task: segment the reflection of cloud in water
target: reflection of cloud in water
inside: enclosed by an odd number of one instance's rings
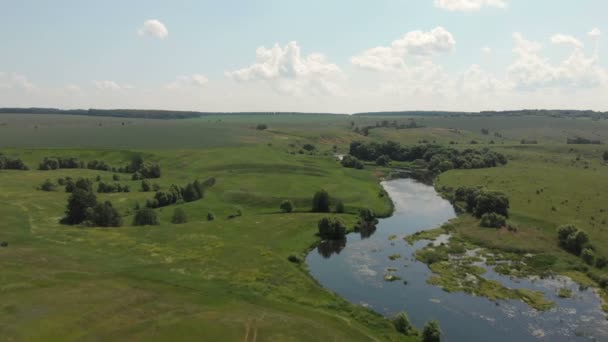
[[[453,210],[452,205],[446,200],[438,201],[438,195],[434,188],[414,181],[409,182],[382,182],[383,187],[391,194],[391,198],[395,206],[395,214],[411,214],[428,216],[432,216],[441,213],[449,212],[449,210]]]

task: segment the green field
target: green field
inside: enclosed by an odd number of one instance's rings
[[[501,250],[538,253],[555,256],[554,270],[568,274],[580,268],[582,261],[558,248],[556,230],[559,225],[572,223],[588,232],[598,254],[608,257],[608,196],[608,168],[602,161],[603,145],[565,145],[566,139],[577,136],[605,140],[608,136],[607,121],[542,117],[414,117],[421,129],[376,128],[366,137],[353,132],[351,127],[370,125],[383,118],[371,117],[284,115],[214,116],[182,120],[157,120],[54,115],[1,114],[0,119],[0,152],[23,159],[32,171],[0,170],[0,240],[10,244],[0,250],[0,340],[16,341],[27,340],[182,340],[265,341],[288,340],[309,341],[403,340],[388,320],[362,307],[353,305],[322,288],[308,274],[305,267],[287,261],[290,254],[302,258],[318,241],[316,223],[323,215],[309,213],[312,194],[322,188],[345,203],[347,213],[339,215],[352,228],[358,209],[368,207],[385,216],[392,210],[388,199],[380,197],[378,180],[386,170],[369,166],[362,170],[342,168],[332,155],[334,150],[344,153],[352,140],[379,141],[390,139],[411,145],[423,140],[446,144],[455,141],[458,147],[489,147],[509,156],[506,167],[476,170],[453,170],[438,176],[437,188],[479,184],[509,195],[513,222],[519,227],[517,233],[480,228],[465,215],[457,221],[457,234],[472,243]],[[128,163],[133,152],[142,154],[146,160],[162,164],[163,176],[154,182],[164,188],[214,176],[218,181],[200,201],[157,209],[161,226],[131,227],[135,203],[142,204],[154,194],[137,191],[140,183],[121,173],[120,183],[131,185],[131,193],[98,194],[98,200],[110,200],[124,217],[125,227],[102,229],[59,225],[69,193],[36,191],[45,180],[69,176],[96,178],[111,182],[113,173],[86,169],[38,171],[36,166],[44,157],[65,156],[88,161],[98,159],[117,166]],[[183,207],[190,221],[182,225],[169,224],[174,207]],[[284,198],[295,202],[296,213],[281,214],[278,206]],[[317,146],[314,154],[300,153],[305,142]],[[520,145],[520,139],[538,139],[539,145]],[[259,122],[270,126],[266,131],[254,129]],[[244,216],[227,219],[239,209]],[[207,213],[213,212],[217,220],[207,221]],[[490,130],[489,136],[481,133],[482,127]],[[410,118],[385,118],[404,122]],[[605,270],[591,269],[598,274],[607,274]]]

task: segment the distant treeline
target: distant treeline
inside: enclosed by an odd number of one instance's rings
[[[206,116],[223,115],[295,115],[304,114],[317,115],[336,114],[334,113],[311,113],[289,112],[207,112],[185,111],[155,110],[123,109],[112,109],[108,110],[96,109],[76,109],[70,110],[51,108],[0,108],[0,114],[51,114],[74,115],[79,115],[101,117],[135,118],[152,119],[185,119],[202,117]]]
[[[536,109],[534,110],[493,111],[469,112],[439,111],[401,111],[377,112],[357,113],[352,115],[359,116],[452,116],[456,117],[461,116],[535,116],[558,117],[586,117],[598,119],[608,119],[608,112],[599,112],[591,110],[550,110]]]

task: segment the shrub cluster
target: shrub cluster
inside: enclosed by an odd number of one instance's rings
[[[80,224],[84,224],[89,226],[108,227],[117,227],[122,225],[122,219],[118,212],[110,202],[98,203],[95,194],[88,188],[75,187],[72,192],[69,198],[66,212],[66,216],[62,219],[62,223],[71,225]]]
[[[567,251],[580,257],[584,249],[590,247],[589,242],[589,238],[588,234],[584,231],[579,229],[573,225],[565,225],[558,228],[558,240],[561,247]]]
[[[342,159],[340,164],[344,167],[348,168],[363,169],[364,167],[363,163],[358,159],[355,157],[351,155],[345,155]]]
[[[146,207],[151,208],[157,208],[166,206],[177,203],[180,201],[189,202],[195,201],[204,197],[205,190],[215,184],[215,178],[210,178],[203,182],[197,180],[193,183],[189,183],[184,187],[179,187],[175,185],[171,185],[168,191],[157,191],[153,199],[146,202]]]
[[[312,200],[312,212],[322,213],[326,213],[330,212],[330,198],[328,193],[324,190],[320,190],[315,193]]]
[[[481,227],[492,228],[501,228],[506,226],[507,224],[506,220],[507,220],[505,216],[492,212],[490,213],[486,213],[482,215],[481,220],[481,224],[480,222]]]
[[[18,158],[12,159],[1,153],[0,154],[0,170],[4,169],[7,170],[29,170],[29,168],[24,164],[22,160]]]
[[[100,193],[107,193],[130,192],[130,189],[128,185],[123,186],[117,183],[112,184],[108,184],[101,181],[98,185],[97,192]]]
[[[72,178],[69,177],[65,179],[65,192],[69,193],[73,193],[74,190],[78,188],[87,191],[92,192],[92,188],[93,184],[89,179],[80,178],[76,181],[74,182]]]
[[[45,157],[42,162],[40,162],[38,169],[44,171],[48,170],[67,169],[71,169],[80,168],[84,167],[84,163],[79,161],[78,158],[71,157],[69,158],[53,158]]]
[[[325,217],[320,220],[318,224],[318,230],[319,236],[324,239],[333,240],[341,240],[345,238],[346,234],[346,228],[343,222],[338,219]]]
[[[489,191],[483,188],[467,187],[460,187],[455,190],[454,197],[455,201],[460,202],[466,202],[466,211],[481,219],[483,215],[487,213],[494,213],[506,218],[509,217],[508,210],[510,206],[509,201],[505,194],[501,193],[502,192]]]
[[[352,156],[364,161],[377,161],[378,158],[385,157],[390,160],[405,162],[424,161],[428,169],[435,172],[442,172],[452,169],[474,169],[494,167],[507,164],[507,160],[504,155],[490,150],[488,148],[480,149],[469,149],[459,150],[452,148],[439,145],[427,144],[422,144],[411,146],[401,146],[398,142],[389,141],[382,143],[365,143],[357,141],[351,143],[349,153]]]
[[[133,225],[137,226],[154,225],[159,225],[159,221],[155,211],[153,209],[149,208],[142,208],[136,212],[133,223]]]

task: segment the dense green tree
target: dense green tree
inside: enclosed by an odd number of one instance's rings
[[[387,155],[382,155],[376,159],[376,165],[381,166],[387,166],[390,164],[391,160],[389,156]]]
[[[342,159],[340,164],[344,167],[349,168],[362,169],[364,168],[364,164],[358,159],[357,158],[350,155],[345,155]]]
[[[173,213],[171,221],[174,224],[182,224],[187,222],[187,216],[185,212],[182,208],[176,208]]]
[[[314,194],[312,202],[312,212],[322,213],[326,213],[330,212],[330,198],[328,193],[324,190],[320,190]]]
[[[40,190],[49,192],[51,191],[55,191],[57,187],[55,183],[54,183],[49,179],[48,179],[40,186]]]
[[[588,245],[589,241],[589,237],[586,232],[580,230],[573,225],[566,225],[558,228],[558,238],[560,246],[566,250],[576,255],[580,255],[584,248]]]
[[[341,240],[345,238],[346,234],[346,228],[343,222],[338,219],[325,217],[319,221],[318,226],[318,230],[319,234],[323,239],[334,240]]]
[[[151,190],[151,186],[148,180],[142,180],[141,185],[141,191],[144,192],[149,192]]]
[[[76,187],[69,198],[66,213],[66,215],[62,221],[64,223],[72,225],[82,223],[87,217],[87,212],[89,208],[93,208],[97,205],[96,196],[92,191],[88,191],[78,187]]]
[[[317,149],[316,148],[314,145],[307,143],[302,146],[303,149],[309,152],[311,152]]]
[[[289,213],[293,212],[294,208],[294,207],[293,203],[289,200],[285,200],[281,202],[280,206],[280,210],[284,213]]]
[[[441,330],[440,330],[438,322],[434,320],[427,322],[425,326],[424,327],[422,334],[422,341],[425,342],[440,342],[441,340]]]
[[[120,176],[116,174],[113,174],[113,180],[116,181],[120,181]]]
[[[506,226],[506,217],[503,216],[499,214],[492,212],[490,213],[484,213],[481,218],[481,222],[480,223],[481,227],[492,228],[501,228]]]
[[[91,208],[90,207],[87,211],[86,223],[92,226],[105,227],[117,227],[122,226],[122,218],[116,209],[112,205],[108,200],[106,202],[98,204]]]
[[[265,124],[258,124],[256,127],[257,130],[265,130],[269,127]]]
[[[583,249],[581,253],[581,257],[583,260],[583,261],[589,265],[594,265],[595,263],[595,253],[592,248],[587,247]]]
[[[341,200],[337,200],[335,207],[335,212],[340,214],[345,212],[345,209],[344,204]]]
[[[138,210],[135,215],[133,225],[137,226],[154,225],[159,225],[159,222],[156,213],[153,209],[149,208],[143,208],[139,210]]]
[[[415,328],[411,323],[407,315],[408,314],[406,314],[402,312],[395,316],[392,321],[395,328],[399,333],[406,335],[416,335],[417,333],[416,329]]]

